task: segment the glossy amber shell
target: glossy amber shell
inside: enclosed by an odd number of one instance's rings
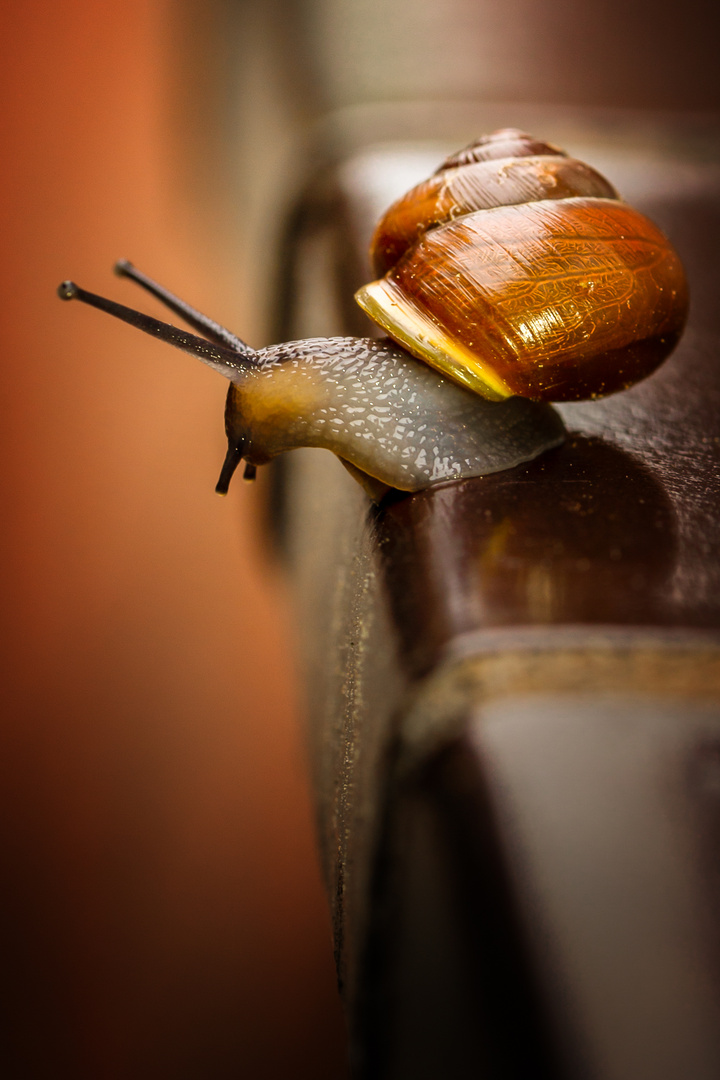
[[[617,199],[617,192],[603,176],[586,164],[559,154],[512,156],[469,162],[456,167],[443,169],[415,187],[390,207],[376,227],[371,244],[372,267],[377,276],[384,275],[427,230],[476,210],[548,199],[556,200],[579,196],[591,196]]]
[[[526,203],[476,211],[428,231],[383,278],[359,291],[357,300],[374,319],[415,355],[486,396],[500,398],[514,394],[552,402],[603,396],[631,385],[651,373],[673,349],[685,323],[688,301],[684,272],[678,256],[662,232],[635,209],[615,199],[579,197]]]
[[[526,156],[549,155],[567,157],[566,152],[557,146],[548,143],[518,129],[512,128],[504,128],[482,136],[459,151],[447,157],[438,168],[437,172],[471,163],[509,157],[517,158]]]

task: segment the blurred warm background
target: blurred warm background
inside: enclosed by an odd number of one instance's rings
[[[226,501],[212,494],[224,450],[222,415],[225,386],[212,371],[78,304],[60,304],[54,288],[65,277],[164,317],[152,300],[109,272],[122,255],[258,345],[266,332],[268,256],[277,227],[272,198],[290,176],[310,123],[330,110],[376,101],[490,98],[580,106],[702,111],[719,107],[713,5],[697,0],[681,6],[605,0],[589,7],[565,0],[446,0],[445,4],[274,0],[127,0],[119,6],[79,0],[2,3],[2,330],[5,400],[3,426],[4,705],[0,754],[3,912],[2,983],[6,1031],[0,1076],[104,1078],[344,1077],[343,1024],[335,992],[326,907],[315,859],[289,605],[262,527],[262,489],[235,483]]]
[[[238,482],[226,501],[212,492],[224,451],[222,419],[225,384],[200,364],[78,305],[59,303],[54,288],[66,276],[160,315],[158,305],[109,273],[117,256],[126,256],[252,340],[260,324],[246,297],[245,267],[237,256],[241,225],[210,162],[194,160],[213,146],[199,95],[212,91],[211,33],[197,9],[168,0],[127,0],[122,4],[28,2],[2,5],[2,341],[4,378],[3,467],[3,720],[0,752],[3,910],[2,983],[7,1030],[0,1068],[2,1077],[336,1077],[343,1074],[342,1022],[336,997],[327,914],[315,859],[297,708],[292,642],[284,595],[258,525],[259,492]]]

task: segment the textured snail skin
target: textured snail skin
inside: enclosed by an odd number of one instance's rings
[[[549,406],[519,398],[493,403],[443,378],[390,341],[352,338],[329,338],[294,342],[259,350],[256,365],[233,374],[225,417],[229,446],[241,447],[244,459],[258,465],[281,453],[304,445],[329,449],[363,474],[399,490],[416,491],[442,481],[495,473],[532,459],[563,441],[566,433],[559,415]]]

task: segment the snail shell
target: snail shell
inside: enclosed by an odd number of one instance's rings
[[[647,218],[620,200],[612,187],[596,170],[518,132],[506,130],[484,139],[446,161],[433,177],[413,189],[389,209],[375,230],[371,250],[374,268],[386,276],[360,289],[355,298],[375,321],[414,355],[492,400],[518,395],[551,402],[589,398],[624,389],[650,374],[675,347],[685,323],[688,305],[687,286],[679,257],[665,236]]]

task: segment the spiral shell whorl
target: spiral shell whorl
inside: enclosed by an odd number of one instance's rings
[[[361,289],[355,297],[368,314],[408,350],[452,378],[493,399],[516,395],[551,401],[575,400],[608,394],[633,384],[651,373],[671,351],[682,332],[689,302],[681,261],[666,238],[649,220],[620,200],[614,189],[598,172],[549,146],[513,130],[496,133],[448,159],[437,173],[394,204],[376,227],[371,254],[380,279]],[[514,156],[496,157],[511,148]]]
[[[565,157],[567,153],[556,146],[537,139],[521,130],[513,128],[505,128],[481,137],[459,151],[447,157],[435,172],[439,172],[449,169],[473,163],[508,157],[518,157],[541,155]]]

